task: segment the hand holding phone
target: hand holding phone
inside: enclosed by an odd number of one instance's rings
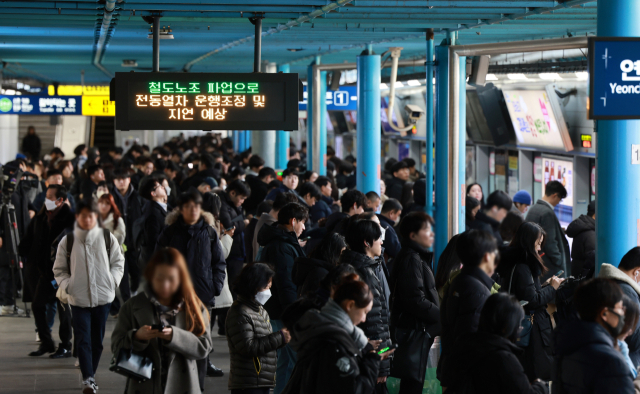
[[[158,324],[155,324],[151,325],[151,330],[153,330],[162,331],[165,327],[166,326],[162,323]]]
[[[398,347],[398,344],[392,344],[389,346],[384,348],[379,351],[378,352],[379,355],[381,355],[384,353],[394,350]]]

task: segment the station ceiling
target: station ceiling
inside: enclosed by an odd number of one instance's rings
[[[103,29],[104,49],[95,66],[105,9],[105,0],[77,0],[71,1],[24,0],[20,1],[0,1],[0,59],[3,63],[4,78],[33,78],[43,82],[80,83],[83,69],[85,83],[107,83],[114,72],[150,71],[152,64],[152,40],[148,38],[150,26],[143,16],[161,15],[161,27],[170,28],[175,39],[160,40],[160,71],[221,72],[253,72],[254,28],[248,18],[263,14],[262,59],[279,64],[290,64],[291,71],[306,75],[306,67],[320,54],[322,64],[353,62],[368,44],[372,44],[375,53],[381,53],[393,46],[403,47],[402,59],[425,57],[425,33],[427,28],[435,29],[436,44],[446,37],[448,32],[457,31],[459,44],[470,44],[563,37],[596,34],[596,2],[585,0],[238,0],[117,0],[108,29]],[[123,60],[136,60],[138,68],[122,67]],[[417,69],[405,72],[421,72]]]

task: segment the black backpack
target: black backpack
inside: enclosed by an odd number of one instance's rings
[[[72,231],[67,234],[67,243],[66,245],[67,251],[66,255],[68,264],[70,263],[70,257],[74,242],[74,232]],[[106,247],[107,255],[108,259],[110,259],[111,245],[111,232],[107,229],[103,228],[103,235]]]

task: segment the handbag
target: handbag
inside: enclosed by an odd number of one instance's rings
[[[143,355],[136,354],[130,349],[121,348],[118,353],[117,356],[112,359],[112,363],[109,369],[111,371],[135,380],[139,382],[143,382],[152,378],[153,364],[151,359]]]
[[[521,323],[522,330],[519,335],[518,339],[516,341],[516,345],[523,347],[527,347],[529,344],[533,325],[534,313],[524,317]],[[508,294],[511,294],[511,287],[514,273],[517,263],[513,268],[511,274],[509,284]]]
[[[426,328],[416,329],[409,329],[395,328],[395,342],[399,345],[395,352],[391,361],[391,365],[390,376],[403,380],[404,379],[416,381],[424,381],[430,347],[430,335],[426,332]]]

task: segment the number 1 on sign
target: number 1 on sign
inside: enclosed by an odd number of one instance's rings
[[[640,165],[640,144],[632,144],[632,165]]]

